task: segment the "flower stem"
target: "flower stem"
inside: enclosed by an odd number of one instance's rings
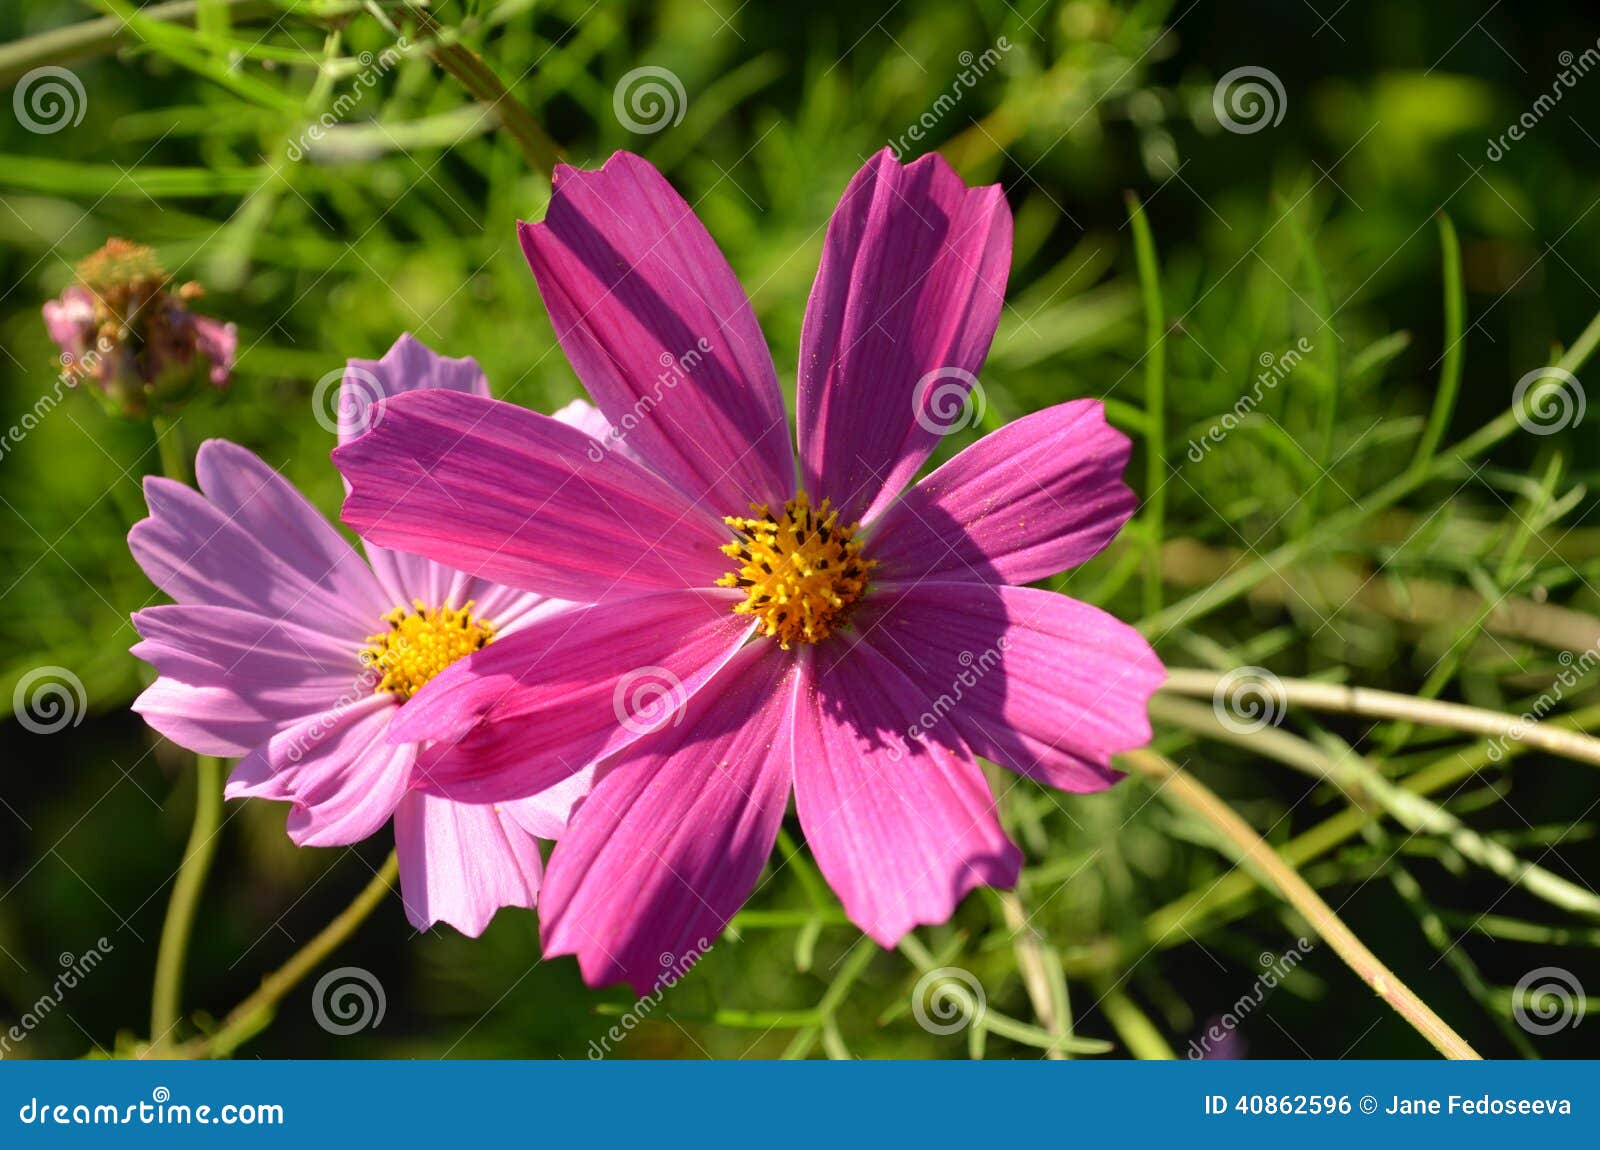
[[[846,998],[857,980],[879,951],[873,942],[863,936],[856,941],[839,964],[839,972],[818,1003],[815,1020],[797,1033],[780,1056],[784,1060],[805,1059],[821,1036],[822,1029],[833,1017]]]
[[[166,1045],[179,1022],[185,960],[192,929],[221,826],[224,761],[210,756],[197,756],[195,812],[189,838],[174,882],[158,948],[151,1004],[151,1043],[156,1050]],[[150,419],[164,475],[182,483],[190,479],[189,463],[177,425],[158,415]]]
[[[1509,715],[1467,705],[1439,701],[1375,689],[1309,680],[1273,676],[1269,684],[1289,706],[1302,706],[1312,710],[1358,715],[1367,718],[1396,720],[1463,731],[1508,742],[1524,742],[1536,748],[1574,760],[1600,765],[1600,739],[1578,732],[1539,724],[1527,717]],[[1188,668],[1169,668],[1163,691],[1212,698],[1225,677],[1214,672]]]
[[[163,475],[182,483],[188,483],[191,479],[191,470],[177,424],[160,415],[151,415],[150,420]]]
[[[1045,946],[1033,930],[1020,897],[1013,891],[999,891],[997,895],[1007,931],[1011,934],[1013,950],[1017,968],[1035,1015],[1042,1029],[1063,1041],[1070,1039],[1069,1020],[1064,1011],[1065,1004],[1057,1001],[1052,991],[1048,962],[1060,960],[1052,954],[1047,954]],[[1046,1052],[1046,1059],[1057,1060],[1065,1059],[1069,1056],[1062,1047],[1053,1047]]]
[[[178,1024],[185,958],[196,914],[220,829],[222,805],[223,760],[210,756],[197,756],[195,819],[167,908],[157,956],[151,1012],[151,1039],[154,1047],[161,1048]]]
[[[1600,919],[1600,896],[1580,885],[1523,859],[1497,840],[1479,834],[1442,806],[1389,780],[1378,768],[1343,744],[1336,750],[1326,750],[1276,726],[1253,731],[1231,728],[1209,707],[1158,693],[1151,701],[1151,717],[1194,731],[1212,739],[1244,747],[1336,785],[1359,810],[1374,806],[1386,812],[1412,835],[1430,835],[1447,842],[1459,855],[1529,893],[1572,913]]]
[[[1225,924],[1241,915],[1261,881],[1253,873],[1238,868],[1202,890],[1194,890],[1162,906],[1146,917],[1139,948],[1168,948],[1188,938],[1193,930]],[[1291,866],[1302,866],[1324,856],[1359,834],[1374,816],[1365,809],[1350,807],[1299,834],[1281,847],[1282,858]],[[1402,789],[1419,796],[1432,795],[1471,776],[1490,762],[1490,744],[1482,743],[1450,751],[1399,781]],[[1070,975],[1086,977],[1131,958],[1121,942],[1090,947],[1062,958]],[[1546,719],[1549,723],[1576,730],[1600,729],[1600,706],[1592,706],[1565,716]],[[1527,753],[1526,744],[1509,744],[1504,751],[1507,760]]]
[[[1147,616],[1160,613],[1162,599],[1160,553],[1163,540],[1166,475],[1164,430],[1165,418],[1165,346],[1166,335],[1158,257],[1149,225],[1142,206],[1131,192],[1126,196],[1146,321],[1145,380],[1146,445],[1147,450],[1143,518],[1147,528],[1144,592],[1144,609]]]
[[[1042,1029],[1063,1040],[1071,1039],[1071,1019],[1064,974],[1061,969],[1059,954],[1032,928],[1030,915],[1018,890],[997,890],[995,894],[1007,932],[1010,936],[1017,969],[1036,1017]],[[990,766],[987,770],[991,788],[1003,797],[1011,794],[998,770]],[[1062,1047],[1053,1047],[1045,1053],[1049,1060],[1062,1060],[1070,1056]],[[1008,808],[1015,808],[1015,803],[1007,803]]]
[[[1429,418],[1412,463],[1412,470],[1423,470],[1433,458],[1446,433],[1459,393],[1463,355],[1465,296],[1459,240],[1451,219],[1441,212],[1437,218],[1443,262],[1445,344],[1439,381]]]
[[[129,33],[128,23],[115,14],[54,28],[0,47],[0,86],[10,86],[25,73],[42,64],[66,64],[77,60],[94,58],[114,50]],[[141,18],[181,25],[193,25],[200,7],[198,0],[171,0],[140,8]],[[277,10],[271,0],[216,0],[227,8],[234,22],[243,22],[276,14]]]
[[[408,3],[404,9],[417,23],[418,31],[430,39],[429,55],[438,66],[455,78],[470,95],[495,113],[500,124],[514,140],[530,165],[545,176],[550,176],[556,163],[561,159],[560,149],[547,134],[534,116],[509,90],[478,53],[459,43],[450,41],[445,30],[427,10]]]
[[[1151,1061],[1173,1061],[1178,1057],[1157,1027],[1124,990],[1119,987],[1105,992],[1099,1005],[1131,1055],[1137,1059]]]
[[[392,850],[384,864],[350,905],[282,966],[264,979],[260,987],[228,1013],[220,1027],[210,1034],[192,1040],[177,1049],[178,1057],[193,1059],[226,1057],[270,1022],[275,1005],[333,951],[342,944],[386,897],[398,876],[398,855]]]
[[[1160,794],[1207,823],[1236,849],[1241,861],[1252,864],[1366,983],[1444,1056],[1454,1059],[1480,1059],[1478,1053],[1379,960],[1340,919],[1312,887],[1235,812],[1212,791],[1160,755],[1145,749],[1124,754],[1123,760],[1155,783]]]

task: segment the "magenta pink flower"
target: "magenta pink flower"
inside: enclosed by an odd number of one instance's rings
[[[660,975],[664,956],[682,957],[719,932],[752,890],[774,843],[791,791],[809,846],[853,921],[887,947],[915,925],[943,921],[973,885],[1011,886],[1021,855],[1003,832],[978,756],[1065,791],[1096,791],[1116,781],[1110,755],[1149,740],[1146,704],[1164,671],[1138,633],[1094,607],[1025,586],[1091,558],[1114,536],[1135,505],[1121,478],[1130,447],[1093,400],[1065,403],[1007,425],[908,488],[980,370],[1001,310],[1011,248],[1010,212],[998,187],[971,189],[936,155],[904,167],[883,151],[853,178],[830,224],[804,325],[798,384],[798,472],[772,358],[733,272],[693,212],[646,160],[620,152],[595,173],[561,168],[545,222],[522,227],[522,242],[566,355],[616,433],[597,442],[551,419],[477,396],[436,392],[387,400],[379,425],[335,454],[352,489],[343,516],[367,538],[527,590],[585,603],[559,619],[540,620],[445,670],[394,723],[393,737],[437,739],[461,752],[430,766],[427,788],[486,801],[532,794],[599,760],[596,785],[553,852],[541,917],[547,954],[575,953],[591,984],[625,979],[643,993]]]
[[[543,865],[533,836],[554,837],[589,780],[584,772],[532,799],[495,806],[461,803],[417,790],[419,746],[389,743],[385,735],[413,692],[452,660],[559,612],[564,604],[369,545],[365,561],[279,473],[236,444],[211,439],[195,458],[199,492],[169,479],[149,478],[145,489],[152,515],[132,528],[129,547],[146,573],[176,604],[142,609],[132,617],[142,640],[132,650],[160,673],[133,706],[155,730],[197,753],[240,758],[227,786],[228,798],[252,796],[291,802],[288,833],[299,846],[347,845],[370,837],[392,818],[408,917],[420,930],[442,920],[475,937],[500,906],[532,907],[538,895]],[[384,395],[431,388],[487,398],[488,385],[474,360],[442,358],[406,335],[379,361],[351,360],[341,385],[340,438],[353,437],[377,414],[371,404]],[[592,429],[604,421],[585,404],[561,414]]]

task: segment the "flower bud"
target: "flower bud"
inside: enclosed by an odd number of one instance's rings
[[[42,308],[50,337],[60,349],[64,378],[73,385],[89,380],[110,409],[133,418],[175,409],[206,384],[221,389],[229,380],[237,345],[236,326],[190,312],[188,304],[204,293],[194,282],[175,286],[149,247],[114,238],[79,263],[76,282]]]

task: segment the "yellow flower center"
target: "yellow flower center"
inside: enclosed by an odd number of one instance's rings
[[[494,636],[493,622],[472,616],[472,600],[457,609],[447,605],[430,609],[420,600],[413,600],[413,610],[398,606],[382,617],[389,630],[368,637],[369,646],[362,653],[362,663],[380,677],[373,693],[392,692],[404,702],[453,662],[485,646]]]
[[[861,557],[862,542],[856,538],[860,523],[841,526],[827,499],[813,510],[804,491],[786,503],[781,515],[773,516],[766,505],[752,505],[753,517],[728,517],[724,520],[739,537],[721,550],[740,564],[717,582],[721,586],[744,588],[747,597],[733,608],[734,613],[756,615],[764,625],[762,633],[776,639],[785,650],[795,641],[818,643],[846,623],[850,608],[867,589],[867,574],[876,562]]]

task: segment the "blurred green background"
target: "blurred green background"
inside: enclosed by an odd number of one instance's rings
[[[473,46],[576,165],[595,165],[619,147],[647,155],[694,205],[748,289],[791,398],[799,328],[829,213],[854,169],[885,143],[943,151],[971,183],[1002,182],[1018,225],[1008,306],[983,378],[987,428],[1058,401],[1094,395],[1139,442],[1129,480],[1147,498],[1150,345],[1125,191],[1143,201],[1161,266],[1165,524],[1141,514],[1108,553],[1057,585],[1135,622],[1207,585],[1237,560],[1295,545],[1296,560],[1246,598],[1158,630],[1168,663],[1222,669],[1241,665],[1458,700],[1516,715],[1599,636],[1600,522],[1591,521],[1600,411],[1549,436],[1519,432],[1382,507],[1370,495],[1408,467],[1454,350],[1462,373],[1447,446],[1508,409],[1516,381],[1575,339],[1600,306],[1600,75],[1579,75],[1550,108],[1532,109],[1600,37],[1593,6],[1375,2],[780,4],[707,0],[622,5],[485,0],[432,7],[448,38]],[[514,222],[543,213],[549,182],[421,47],[363,87],[363,56],[391,46],[394,5],[201,3],[195,28],[122,3],[13,0],[0,9],[0,73],[13,96],[24,71],[60,63],[82,83],[82,119],[42,135],[0,107],[0,429],[19,425],[59,370],[38,309],[72,280],[72,263],[116,235],[154,245],[169,270],[208,289],[198,310],[237,322],[241,352],[232,386],[187,408],[177,425],[188,444],[223,435],[257,450],[332,514],[341,494],[312,394],[347,356],[377,357],[404,330],[444,353],[478,357],[499,397],[546,410],[579,394],[516,242]],[[130,655],[129,612],[156,600],[123,542],[157,458],[150,430],[72,394],[0,458],[0,696],[41,665],[67,668],[84,684],[87,716],[48,736],[0,724],[0,1024],[14,1022],[50,987],[59,959],[109,939],[113,954],[7,1057],[60,1057],[125,1048],[144,1030],[157,936],[194,804],[192,758],[154,738],[126,708],[147,673]],[[1212,833],[1134,779],[1098,797],[1012,790],[1006,818],[1029,856],[1019,899],[1051,972],[1065,977],[1075,1034],[1108,1041],[1111,1056],[1180,1055],[1307,927],[1234,869]],[[1539,1036],[1516,1024],[1510,987],[1531,970],[1555,965],[1600,987],[1595,908],[1555,905],[1477,864],[1446,836],[1345,816],[1350,800],[1254,751],[1158,724],[1159,745],[1207,781],[1276,846],[1297,839],[1303,873],[1395,972],[1487,1055],[1576,1055],[1593,1025]],[[772,873],[732,933],[614,1052],[619,1057],[966,1056],[975,1033],[931,1034],[908,1013],[921,959],[974,972],[996,1018],[1035,1022],[1006,905],[985,891],[905,953],[841,960],[857,939],[802,857]],[[541,963],[534,914],[504,911],[481,940],[412,932],[392,900],[328,964],[366,967],[387,991],[382,1026],[343,1038],[321,1030],[302,986],[245,1055],[587,1057],[630,996],[584,989],[571,959]],[[243,997],[363,887],[389,846],[295,851],[279,806],[232,804],[191,952],[185,1002],[205,1022]],[[1597,768],[1532,752],[1497,763],[1464,735],[1289,711],[1283,730],[1356,747],[1392,779],[1465,759],[1479,766],[1433,796],[1473,834],[1584,888],[1596,872]],[[1228,1051],[1250,1057],[1427,1056],[1431,1051],[1320,945],[1245,1019]],[[1188,449],[1300,338],[1313,349],[1235,433],[1193,460]],[[1241,66],[1271,72],[1266,119],[1218,123],[1218,78]],[[625,76],[644,65],[672,74],[667,121],[624,123]],[[1439,214],[1459,232],[1466,326],[1452,338]],[[1554,637],[1496,625],[1490,606],[1563,606]],[[1036,1029],[987,1033],[988,1057],[1039,1057]],[[1599,695],[1588,677],[1559,704],[1589,726]],[[360,92],[319,142],[295,146],[341,95]],[[46,32],[99,19],[98,30],[66,50]],[[1531,113],[1525,138],[1490,146]]]

